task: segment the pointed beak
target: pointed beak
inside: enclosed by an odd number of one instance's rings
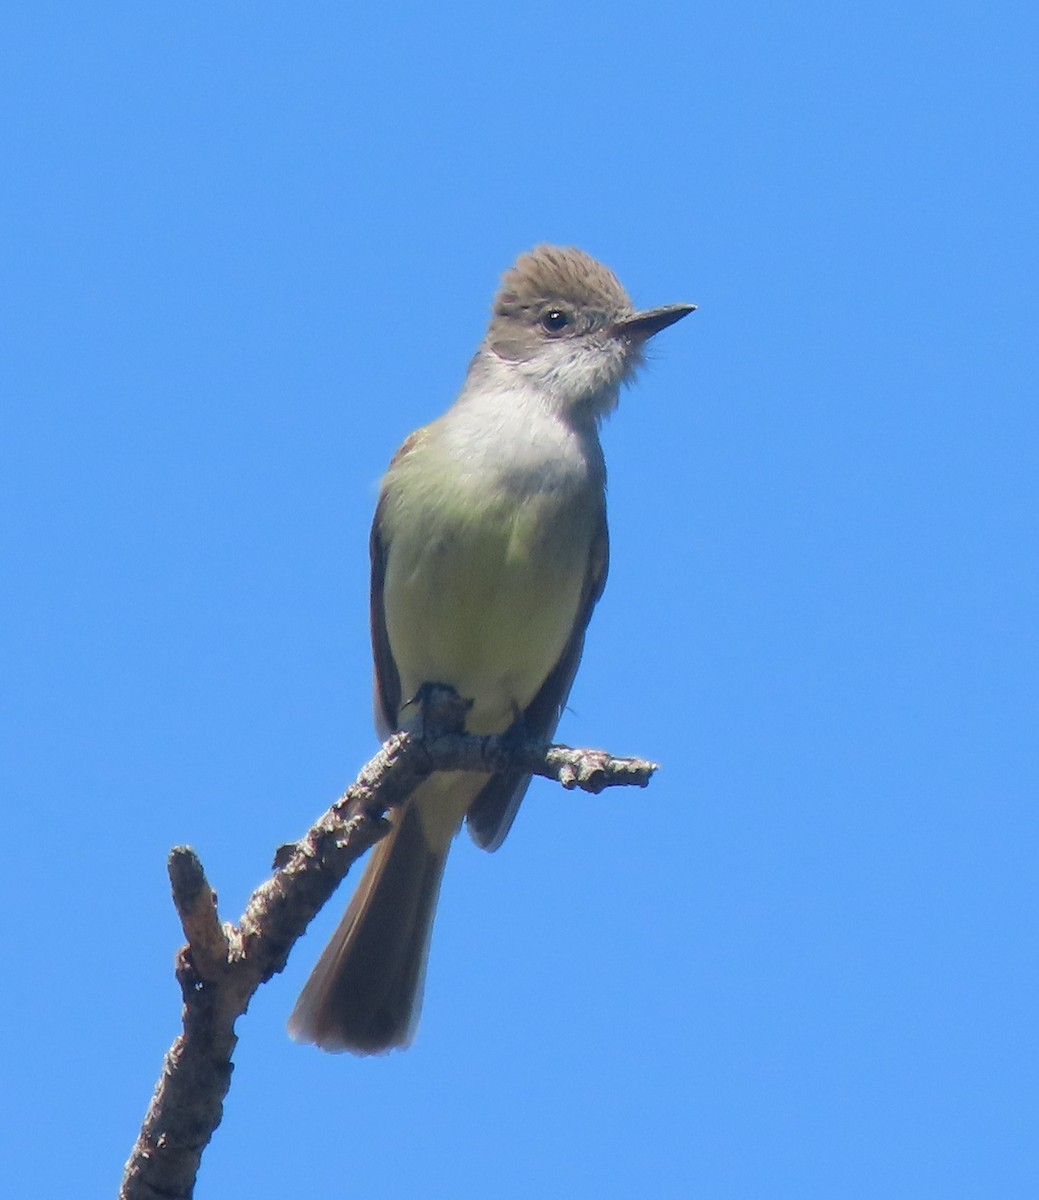
[[[617,321],[611,330],[615,335],[643,342],[694,311],[697,306],[690,304],[673,304],[642,311]]]

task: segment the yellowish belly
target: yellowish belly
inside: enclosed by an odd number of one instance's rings
[[[463,510],[427,512],[394,532],[388,547],[384,596],[387,631],[405,702],[426,682],[448,683],[473,704],[467,726],[476,733],[505,730],[530,702],[561,655],[573,628],[582,592],[593,531],[592,506],[549,495],[525,499],[521,504],[502,503],[477,515]]]

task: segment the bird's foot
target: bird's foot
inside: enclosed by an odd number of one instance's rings
[[[428,681],[422,684],[413,697],[406,702],[403,708],[414,707],[418,709],[415,721],[408,724],[418,738],[426,740],[447,734],[458,734],[464,732],[466,717],[473,704],[472,700],[463,699],[451,685]]]

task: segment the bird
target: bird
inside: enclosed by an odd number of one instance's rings
[[[370,537],[370,613],[376,725],[380,736],[418,727],[424,690],[433,684],[453,688],[468,704],[464,728],[475,735],[512,731],[548,742],[554,733],[581,658],[590,617],[605,585],[609,559],[604,460],[598,429],[639,367],[647,340],[696,309],[685,303],[637,310],[612,270],[577,248],[542,245],[520,255],[501,279],[488,325],[456,400],[442,416],[407,436],[383,477]],[[464,821],[476,845],[491,852],[503,844],[531,778],[515,768],[490,774],[440,771],[425,778],[406,803],[389,811],[390,831],[374,848],[348,908],[300,994],[288,1024],[292,1038],[331,1051],[377,1054],[410,1044],[417,1028],[436,907],[448,852]]]

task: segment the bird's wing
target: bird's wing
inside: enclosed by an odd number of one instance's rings
[[[374,671],[374,716],[378,734],[384,740],[399,728],[399,713],[402,701],[400,677],[391,649],[387,630],[384,603],[384,592],[387,546],[381,534],[386,496],[384,487],[377,504],[370,535],[371,580],[370,585],[370,624]],[[391,469],[417,445],[425,430],[419,429],[409,435],[394,454],[390,464]]]

